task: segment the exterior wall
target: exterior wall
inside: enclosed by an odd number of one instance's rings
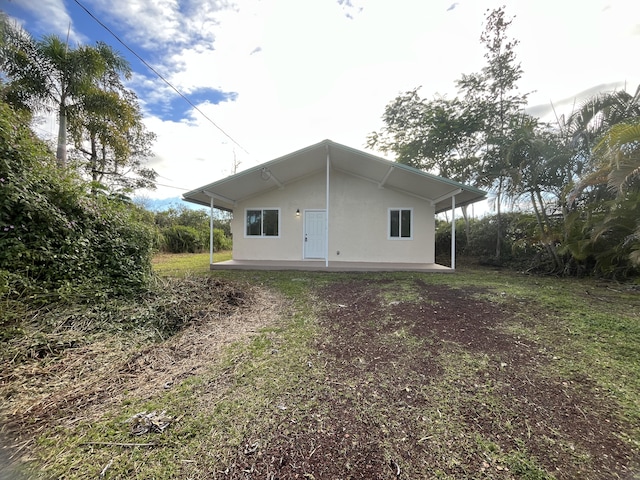
[[[435,235],[435,211],[429,202],[391,190],[380,188],[374,183],[337,172],[331,172],[330,197],[329,261],[424,263],[434,263]],[[388,239],[389,208],[413,209],[412,227],[413,231],[412,239]]]
[[[374,183],[332,170],[330,174],[329,240],[328,248],[330,261],[419,263],[434,263],[435,212],[430,203],[408,195],[378,187]],[[233,258],[237,260],[303,260],[303,232],[304,212],[307,208],[325,210],[326,174],[322,172],[268,193],[239,203],[235,209],[231,226],[233,234]],[[280,234],[278,238],[263,237],[251,238],[245,236],[245,210],[255,208],[280,208]],[[412,239],[388,239],[389,208],[413,209],[412,225],[413,231]],[[300,209],[300,217],[296,216],[296,209]]]
[[[234,209],[233,219],[231,223],[231,229],[233,236],[233,258],[237,260],[301,260],[303,256],[303,231],[304,209],[325,209],[325,173],[305,178],[293,184],[288,185],[281,189],[276,189],[258,197],[252,198],[238,204]],[[255,208],[280,208],[280,233],[279,238],[267,237],[245,237],[245,210]],[[295,215],[299,208],[300,216]]]

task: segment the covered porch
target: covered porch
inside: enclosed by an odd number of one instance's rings
[[[329,261],[328,264],[323,260],[286,261],[278,260],[230,260],[209,265],[211,270],[252,270],[275,271],[313,271],[336,272],[411,272],[434,273],[453,273],[455,269],[434,263],[401,263],[379,262],[355,262]]]

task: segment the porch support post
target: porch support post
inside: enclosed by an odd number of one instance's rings
[[[214,248],[214,232],[213,234],[214,226],[214,219],[213,215],[214,209],[214,199],[212,195],[210,198],[210,268],[212,268],[214,261],[213,262]]]
[[[329,198],[330,190],[329,186],[330,174],[330,162],[329,147],[330,146],[326,145],[326,200],[325,213],[326,211],[325,220],[325,267],[328,268],[329,266],[329,259],[328,261],[329,253]]]
[[[455,207],[456,209],[455,195],[452,196],[452,216],[451,239],[451,269],[455,270],[455,260],[456,251],[455,253],[456,241],[455,236],[456,226]]]

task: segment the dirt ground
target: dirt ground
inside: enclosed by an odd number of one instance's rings
[[[548,478],[548,473],[559,479],[585,479],[636,478],[638,458],[620,436],[623,428],[602,391],[583,374],[562,378],[543,373],[543,367],[553,360],[542,345],[507,334],[498,327],[514,313],[473,297],[474,292],[429,285],[415,279],[418,298],[407,301],[387,301],[379,292],[393,287],[389,280],[364,280],[333,283],[317,293],[326,307],[321,310],[321,323],[326,334],[316,342],[320,357],[326,363],[327,385],[305,424],[285,425],[257,460],[239,452],[238,465],[244,472],[262,472],[272,479],[306,478],[327,479],[460,478]],[[460,366],[446,364],[449,358],[468,358],[467,374],[453,374]]]
[[[315,340],[316,362],[324,367],[325,379],[289,399],[289,403],[302,406],[261,435],[259,444],[249,437],[228,467],[216,467],[207,478],[234,479],[333,479],[495,478],[636,479],[639,459],[620,433],[625,432],[609,396],[584,374],[553,375],[554,358],[546,346],[507,332],[501,325],[512,320],[518,308],[477,299],[480,292],[426,284],[417,277],[408,296],[396,291],[392,280],[365,276],[329,283],[313,292],[321,332]],[[274,323],[282,309],[282,298],[258,287],[245,296],[234,290],[209,294],[222,296],[215,309],[202,313],[207,319],[191,323],[183,332],[161,344],[130,355],[118,368],[98,372],[85,384],[77,368],[89,352],[73,348],[56,360],[43,365],[35,361],[23,368],[32,368],[33,382],[26,391],[33,399],[0,391],[11,402],[12,434],[22,428],[17,454],[32,448],[33,417],[45,421],[50,411],[59,421],[74,422],[80,407],[84,418],[98,414],[103,405],[121,402],[123,393],[144,397],[200,372],[223,346],[257,332],[263,326]],[[203,286],[212,293],[223,288],[211,281]],[[54,390],[44,388],[48,378],[56,380]],[[95,358],[107,348],[96,347]]]

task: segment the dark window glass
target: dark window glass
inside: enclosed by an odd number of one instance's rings
[[[278,225],[278,210],[263,210],[263,235],[268,236],[279,236]]]
[[[261,231],[262,225],[262,210],[247,210],[246,221],[246,236],[259,236],[263,233]]]
[[[398,237],[400,229],[400,210],[390,210],[390,237]]]
[[[401,221],[400,223],[401,227],[401,231],[400,236],[406,238],[411,237],[411,210],[401,210]]]
[[[246,215],[246,236],[278,236],[279,232],[278,223],[279,219],[278,210],[273,209],[269,210],[265,209],[266,210],[247,210]]]
[[[411,231],[412,211],[408,209],[398,209],[396,210],[390,210],[390,227],[389,234],[391,238],[411,238]]]

